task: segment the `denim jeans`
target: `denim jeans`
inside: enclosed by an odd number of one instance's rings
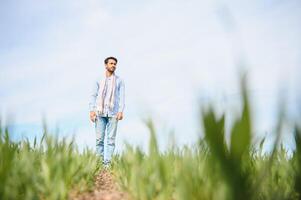
[[[96,137],[96,153],[101,156],[102,159],[104,164],[109,164],[112,158],[113,153],[115,148],[115,141],[117,129],[118,120],[114,117],[109,117],[97,116],[96,119],[95,123]],[[105,141],[105,137],[106,135],[106,139]]]

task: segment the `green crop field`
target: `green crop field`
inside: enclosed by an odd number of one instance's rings
[[[242,97],[243,107],[240,115],[232,125],[229,144],[225,142],[225,116],[218,117],[211,107],[202,110],[200,117],[200,123],[204,128],[204,138],[199,140],[194,146],[187,146],[182,148],[175,146],[170,147],[167,151],[159,152],[156,139],[156,133],[153,120],[148,120],[146,124],[150,132],[149,151],[145,153],[141,149],[129,145],[121,154],[114,157],[111,170],[120,186],[134,199],[148,200],[159,199],[181,199],[185,200],[202,199],[257,199],[301,199],[301,129],[295,121],[294,136],[296,144],[296,150],[289,155],[279,140],[284,118],[280,113],[275,134],[276,138],[272,151],[268,153],[263,152],[264,138],[257,148],[252,142],[252,123],[245,81],[242,81]],[[46,133],[41,141],[35,141],[32,146],[28,140],[17,142],[10,141],[8,129],[3,127],[0,131],[0,199],[67,199],[71,190],[86,191],[93,188],[93,179],[102,167],[99,160],[93,152],[87,149],[79,153],[74,143],[52,137]]]
[[[200,140],[196,146],[183,148],[171,147],[168,151],[161,153],[158,150],[154,126],[152,120],[147,121],[147,125],[150,131],[151,135],[150,145],[148,154],[143,153],[139,148],[134,148],[129,146],[123,154],[117,158],[113,169],[122,187],[131,194],[134,199],[209,199],[254,199],[258,200],[263,199],[279,200],[288,199],[301,199],[301,129],[296,124],[294,134],[295,134],[296,150],[290,156],[279,140],[284,119],[284,113],[280,112],[276,133],[276,139],[271,153],[263,153],[264,138],[260,143],[257,149],[252,142],[252,123],[249,103],[245,80],[243,80],[241,89],[243,105],[241,116],[237,118],[232,127],[231,132],[230,145],[226,144],[224,135],[225,125],[225,116],[218,118],[214,112],[213,108],[209,108],[205,111],[201,112],[200,122],[204,127],[205,138]]]
[[[17,143],[10,140],[9,133],[7,128],[3,129],[1,127],[0,132],[0,199],[66,199],[70,190],[74,188],[78,188],[78,190],[89,190],[93,185],[93,181],[94,177],[100,168],[99,161],[93,152],[87,149],[80,154],[72,142],[68,142],[64,139],[60,140],[45,133],[43,138],[38,142],[35,140],[32,146],[28,140],[24,140]]]

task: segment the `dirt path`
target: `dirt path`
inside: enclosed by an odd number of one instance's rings
[[[97,176],[95,180],[95,186],[94,191],[87,193],[81,194],[75,197],[71,197],[70,199],[75,200],[128,200],[130,199],[128,195],[124,192],[120,191],[115,181],[113,176],[110,171],[104,170],[102,170]]]

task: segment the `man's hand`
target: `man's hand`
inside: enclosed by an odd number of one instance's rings
[[[119,120],[122,120],[123,118],[123,113],[122,112],[118,112],[116,117],[118,121]]]
[[[90,120],[93,122],[95,122],[96,116],[96,112],[92,111],[90,111]]]

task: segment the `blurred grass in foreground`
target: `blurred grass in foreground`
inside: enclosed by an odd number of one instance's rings
[[[149,152],[146,155],[140,148],[128,146],[121,156],[116,157],[115,162],[113,167],[113,171],[122,187],[131,194],[134,199],[148,200],[159,199],[174,199],[191,200],[210,199],[223,200],[234,199],[238,200],[245,199],[252,199],[256,200],[267,199],[277,200],[290,199],[301,199],[301,129],[296,124],[295,131],[296,150],[290,156],[282,145],[279,146],[279,141],[283,119],[283,113],[279,115],[276,133],[276,139],[271,153],[262,153],[264,138],[260,143],[259,148],[255,148],[252,142],[252,124],[249,101],[247,91],[246,81],[243,77],[241,84],[242,101],[243,103],[241,114],[234,122],[231,129],[230,144],[227,146],[224,133],[225,129],[225,115],[218,118],[212,107],[201,112],[200,123],[203,124],[205,138],[200,140],[197,146],[180,148],[173,146],[168,150],[164,152],[159,152],[155,135],[155,129],[152,119],[146,122],[150,132]]]
[[[301,127],[296,122],[294,130],[296,149],[290,156],[279,141],[284,119],[284,114],[280,112],[276,133],[276,139],[271,153],[263,153],[264,138],[260,143],[259,148],[255,148],[252,142],[252,121],[245,79],[242,79],[241,88],[243,106],[240,115],[234,122],[231,129],[230,142],[226,144],[225,133],[225,114],[218,118],[213,108],[209,107],[200,112],[200,124],[203,124],[204,134],[204,139],[200,139],[195,146],[180,148],[174,145],[164,152],[160,152],[158,148],[155,128],[152,120],[147,120],[146,124],[150,132],[149,150],[147,154],[139,148],[128,145],[121,155],[113,156],[112,170],[122,188],[129,193],[133,199],[146,200],[162,199],[197,200],[202,199],[207,200],[250,199],[254,200],[301,199]],[[65,139],[60,140],[49,135],[46,128],[44,136],[39,143],[35,140],[32,146],[28,140],[17,142],[10,141],[8,128],[0,128],[0,199],[67,199],[70,191],[79,192],[89,190],[93,185],[93,179],[102,166],[100,161],[93,152],[87,149],[79,153],[73,141],[69,142]]]
[[[10,139],[8,129],[0,127],[0,199],[20,199],[24,200],[43,199],[67,199],[71,189],[75,189],[78,192],[89,190],[93,186],[94,178],[100,167],[98,163],[100,163],[94,153],[86,148],[81,154],[71,140],[69,143],[65,138],[61,140],[48,134],[46,128],[44,134],[39,144],[35,138],[33,145],[26,139],[19,142],[14,142]]]

